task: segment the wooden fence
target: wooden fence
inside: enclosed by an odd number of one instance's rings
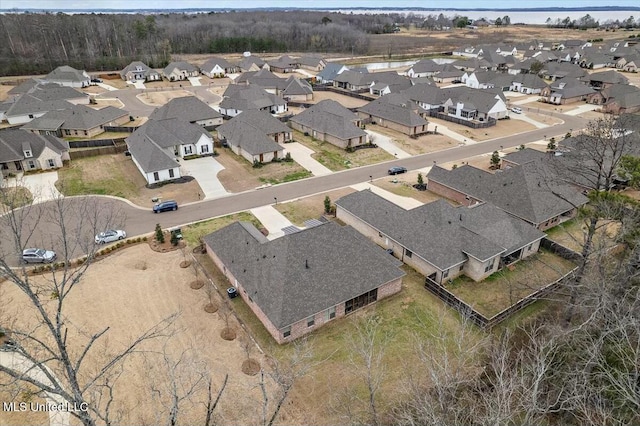
[[[104,126],[104,131],[107,132],[125,132],[132,133],[136,130],[137,130],[139,126]]]
[[[128,149],[124,139],[120,138],[118,139],[84,140],[85,141],[70,141],[69,144],[70,148],[74,148],[76,150],[70,150],[69,154],[71,160],[99,155],[115,154],[124,152]]]
[[[489,117],[487,121],[471,121],[448,115],[435,109],[430,109],[432,110],[427,110],[426,114],[429,116],[469,127],[476,129],[479,128],[486,128],[494,126],[497,124],[497,120],[493,118]]]

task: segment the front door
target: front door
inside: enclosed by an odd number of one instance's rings
[[[259,157],[259,162],[263,163],[262,162],[264,161],[263,154],[260,154]]]

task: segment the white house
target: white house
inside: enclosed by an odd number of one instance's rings
[[[69,66],[61,66],[54,69],[42,79],[51,83],[56,83],[62,86],[80,88],[89,86],[91,78],[86,71],[75,69]]]
[[[162,73],[164,77],[171,81],[185,80],[189,77],[196,77],[200,74],[198,68],[191,64],[183,61],[177,62],[172,62],[164,68]]]

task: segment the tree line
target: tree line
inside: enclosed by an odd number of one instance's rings
[[[37,14],[29,13],[0,15],[0,33],[5,42],[0,43],[0,76],[47,73],[57,66],[65,64],[90,71],[121,69],[133,60],[142,60],[152,67],[164,67],[170,60],[171,53],[192,54],[211,54],[250,51],[258,53],[297,51],[302,52],[366,54],[369,46],[368,35],[390,32],[399,16],[372,14],[351,14],[299,11],[246,11],[218,13],[141,15],[137,14],[73,14],[55,13]]]

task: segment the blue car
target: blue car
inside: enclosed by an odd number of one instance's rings
[[[153,212],[156,213],[168,211],[174,211],[178,209],[178,205],[176,201],[170,200],[168,201],[164,201],[154,205],[153,208]]]

